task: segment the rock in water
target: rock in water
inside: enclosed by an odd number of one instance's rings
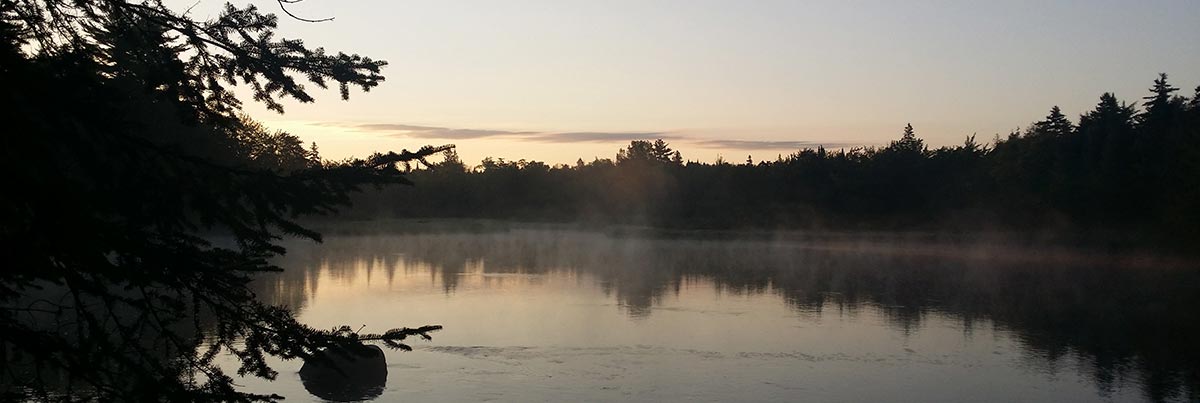
[[[386,386],[387,374],[386,359],[382,349],[376,345],[360,345],[348,348],[331,348],[320,352],[312,359],[306,360],[299,372],[302,383],[307,391],[318,398],[338,402],[369,400],[381,395]]]

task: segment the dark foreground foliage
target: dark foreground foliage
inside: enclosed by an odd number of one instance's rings
[[[408,336],[426,336],[438,326],[396,329],[380,334],[358,334],[347,327],[318,331],[297,322],[289,310],[260,303],[246,285],[256,272],[279,270],[267,260],[285,251],[276,243],[284,233],[320,240],[320,235],[296,223],[298,216],[331,213],[361,187],[408,183],[397,165],[449,149],[432,147],[334,163],[322,162],[314,149],[306,150],[293,135],[270,131],[240,114],[240,104],[228,87],[240,83],[251,88],[254,99],[282,112],[279,98],[313,101],[298,77],[320,87],[336,84],[347,98],[351,85],[366,90],[380,83],[382,61],[306,47],[301,41],[274,38],[276,18],[253,7],[228,7],[213,21],[194,21],[154,1],[0,1],[0,120],[5,126],[0,162],[6,178],[0,209],[3,270],[0,277],[0,391],[5,399],[132,401],[268,400],[272,397],[243,394],[213,359],[228,351],[240,358],[239,374],[274,378],[265,357],[307,358],[326,347],[378,340],[399,349]]]
[[[740,164],[686,162],[664,142],[634,141],[613,159],[554,166],[535,161],[510,161],[488,158],[475,168],[464,165],[451,151],[445,161],[411,174],[422,190],[398,189],[363,195],[355,202],[356,217],[456,217],[591,222],[693,228],[728,229],[741,228],[847,230],[863,229],[1052,230],[1110,238],[1143,238],[1150,241],[1181,240],[1189,245],[1200,238],[1200,123],[1200,95],[1181,97],[1164,75],[1155,80],[1140,109],[1106,92],[1094,109],[1083,114],[1075,125],[1055,106],[1044,120],[987,144],[970,135],[962,145],[929,149],[910,125],[888,146],[844,150],[807,149],[773,160]]]

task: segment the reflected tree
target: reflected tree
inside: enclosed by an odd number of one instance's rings
[[[1015,238],[781,233],[762,238],[706,238],[704,233],[643,233],[611,234],[581,231],[510,229],[502,227],[480,231],[454,230],[333,238],[315,252],[332,264],[309,267],[335,276],[367,274],[359,270],[362,260],[380,260],[400,254],[394,266],[428,268],[447,294],[451,295],[467,260],[484,273],[552,274],[563,270],[595,282],[628,317],[639,320],[648,318],[683,287],[713,287],[716,292],[738,295],[775,294],[799,314],[848,315],[865,312],[878,313],[899,335],[924,332],[931,316],[961,321],[965,330],[992,328],[1011,334],[1033,367],[1060,368],[1070,363],[1102,391],[1138,387],[1150,401],[1192,401],[1200,394],[1200,378],[1196,378],[1200,351],[1190,337],[1200,331],[1195,307],[1200,305],[1200,274],[1194,261],[1033,244]]]

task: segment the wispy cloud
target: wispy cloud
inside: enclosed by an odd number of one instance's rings
[[[620,142],[636,140],[671,139],[676,139],[680,137],[666,132],[565,132],[563,133],[540,133],[534,136],[527,137],[528,139],[537,141],[548,142],[574,143],[575,142]]]
[[[711,140],[704,140],[694,141],[694,143],[703,147],[710,148],[753,150],[795,150],[809,148],[824,147],[828,149],[849,148],[863,145],[858,143],[838,142],[796,141],[767,141],[745,140],[729,140],[713,139]]]
[[[481,129],[466,129],[402,124],[380,123],[373,124],[358,124],[351,126],[357,129],[370,131],[385,132],[393,135],[417,138],[469,139],[489,137],[533,134],[533,132]]]
[[[666,132],[548,132],[455,128],[394,123],[360,123],[338,122],[318,122],[313,125],[328,127],[341,127],[390,135],[417,138],[468,139],[503,137],[519,140],[553,143],[608,142],[620,142],[636,140],[677,139],[683,138]]]
[[[848,148],[865,145],[860,143],[789,140],[782,141],[766,140],[707,139],[691,137],[677,132],[663,131],[639,131],[617,132],[591,131],[567,132],[548,132],[458,128],[392,123],[319,122],[314,125],[330,127],[341,127],[401,137],[451,139],[457,140],[501,137],[517,141],[529,141],[547,143],[621,143],[637,140],[650,140],[661,139],[715,149],[760,150],[795,150],[822,146],[828,149]]]

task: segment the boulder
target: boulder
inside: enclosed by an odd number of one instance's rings
[[[348,348],[332,348],[321,351],[314,358],[306,360],[299,372],[302,383],[307,391],[318,398],[339,402],[369,400],[381,395],[386,386],[387,374],[386,358],[382,349],[375,345],[360,345]]]

